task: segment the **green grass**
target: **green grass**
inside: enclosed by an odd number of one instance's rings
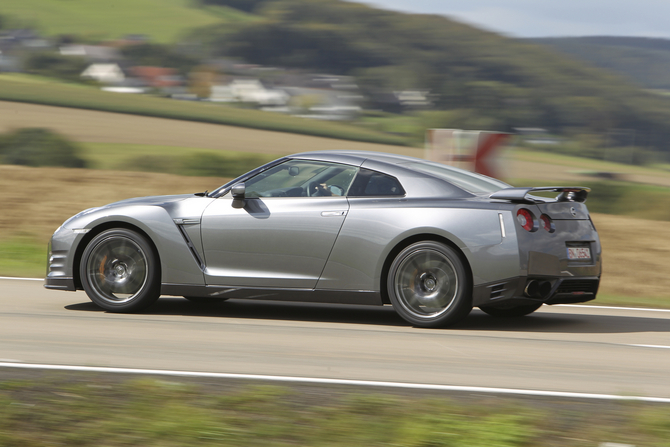
[[[587,303],[588,304],[607,306],[633,307],[640,308],[657,308],[670,309],[670,295],[665,297],[635,297],[605,294],[599,293],[595,301]]]
[[[27,277],[42,277],[46,274],[47,252],[47,242],[37,241],[33,238],[27,237],[17,237],[7,240],[0,240],[0,276]]]
[[[404,145],[406,141],[402,138],[344,124],[302,119],[273,113],[245,109],[212,103],[181,101],[143,95],[131,95],[105,92],[91,86],[60,83],[25,75],[19,76],[0,74],[0,100],[11,101],[94,110],[220,124],[348,140],[384,144]]]
[[[343,446],[454,447],[595,446],[607,442],[659,447],[670,446],[670,407],[617,402],[527,402],[509,397],[471,396],[467,399],[454,400],[436,394],[431,398],[379,393],[374,394],[313,387],[305,389],[263,385],[241,387],[225,383],[210,383],[205,387],[182,381],[146,379],[130,380],[70,373],[62,378],[44,378],[39,381],[0,381],[0,445],[12,446],[74,445],[81,446],[115,445],[138,446]]]
[[[0,14],[9,16],[22,22],[36,26],[39,31],[49,36],[64,34],[73,34],[95,41],[119,38],[127,34],[146,34],[154,42],[167,43],[176,42],[180,37],[193,28],[222,23],[252,20],[253,16],[229,8],[219,7],[197,8],[192,0],[125,0],[103,1],[79,0],[3,0],[0,6]]]

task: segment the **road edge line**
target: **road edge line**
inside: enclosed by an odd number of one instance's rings
[[[427,384],[341,379],[318,378],[286,376],[201,372],[128,368],[79,366],[0,362],[0,367],[7,368],[32,369],[39,369],[68,371],[134,374],[147,375],[163,375],[181,377],[233,379],[274,381],[278,382],[361,386],[444,391],[452,391],[485,393],[580,399],[614,400],[662,403],[670,403],[670,398],[635,396],[623,396],[619,395],[552,391],[486,387]]]

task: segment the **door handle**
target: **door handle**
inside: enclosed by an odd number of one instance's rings
[[[342,211],[325,211],[321,212],[321,216],[324,217],[330,217],[345,216],[347,213],[346,209]]]

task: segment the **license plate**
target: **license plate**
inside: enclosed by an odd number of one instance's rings
[[[591,260],[590,248],[586,247],[567,247],[568,260]]]

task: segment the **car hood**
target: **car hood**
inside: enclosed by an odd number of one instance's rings
[[[62,226],[68,228],[75,226],[85,225],[88,221],[101,212],[104,213],[109,210],[129,206],[158,206],[167,207],[172,204],[195,196],[192,194],[183,194],[181,195],[152,196],[133,198],[124,200],[97,207],[87,209],[73,216],[64,222]]]
[[[179,195],[174,195],[154,196],[140,197],[128,199],[108,204],[101,207],[99,209],[131,205],[158,205],[158,206],[183,200],[195,196],[192,194],[183,194]]]

